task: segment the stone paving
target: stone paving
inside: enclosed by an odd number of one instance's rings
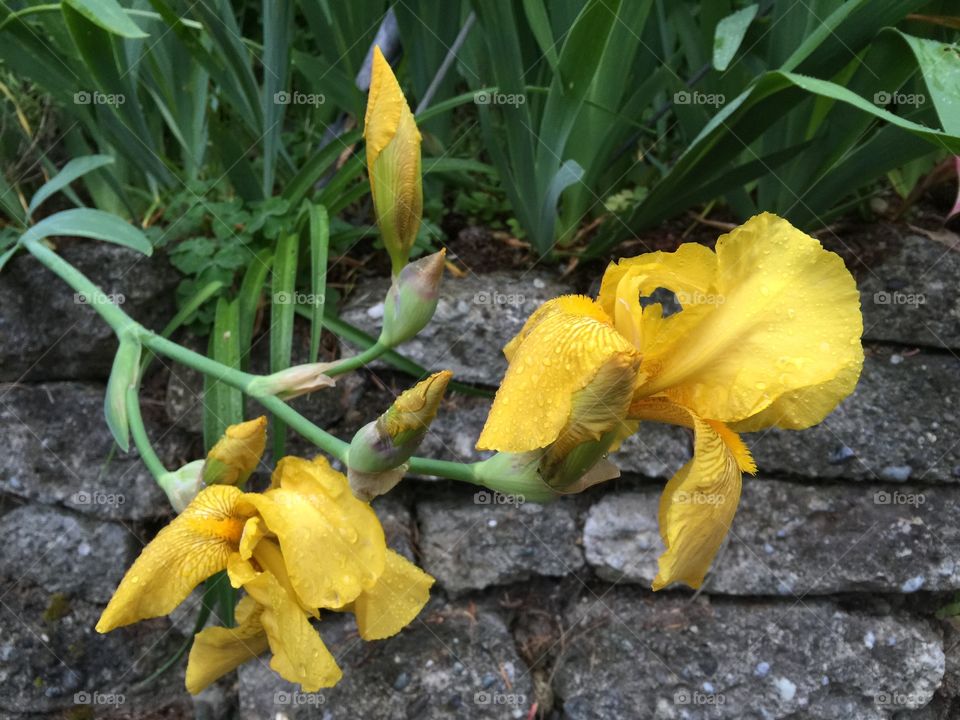
[[[348,617],[325,619],[318,627],[346,674],[337,689],[306,695],[275,677],[265,661],[250,663],[194,700],[182,690],[183,662],[155,682],[142,682],[185,642],[200,600],[193,595],[176,614],[99,637],[92,626],[121,574],[171,513],[136,454],[114,454],[101,409],[113,342],[90,310],[27,257],[18,257],[0,278],[0,425],[6,446],[0,477],[0,717],[483,718],[560,718],[945,720],[960,717],[960,632],[936,614],[960,593],[960,396],[956,391],[960,370],[960,255],[933,240],[886,227],[877,261],[859,272],[868,356],[859,388],[824,424],[804,432],[769,432],[746,437],[759,465],[758,477],[748,478],[729,539],[701,592],[648,590],[661,548],[655,513],[662,484],[691,454],[685,430],[645,425],[613,458],[624,473],[620,479],[549,505],[517,504],[446,481],[414,477],[374,504],[392,545],[438,578],[431,603],[405,632],[384,642],[363,643]],[[494,387],[506,366],[498,350],[542,300],[576,289],[550,269],[446,279],[435,325],[403,351],[424,366],[454,369],[458,379]],[[169,317],[172,276],[161,261],[141,262],[122,249],[88,244],[63,249],[110,292],[124,294],[131,314],[154,325]],[[164,389],[147,408],[148,422],[166,464],[176,466],[198,452],[200,385],[192,372],[159,364],[149,387]],[[335,388],[296,402],[299,408],[344,438],[379,412],[411,381],[377,363],[366,375],[343,379]],[[423,454],[467,460],[482,457],[472,448],[490,404],[488,399],[452,394],[424,444]],[[352,298],[346,318],[375,333],[381,288],[374,283]],[[291,437],[290,451],[309,455],[309,445]]]

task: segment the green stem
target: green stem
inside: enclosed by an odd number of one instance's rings
[[[378,358],[390,349],[377,342],[359,354],[343,359],[327,371],[326,374],[331,377],[355,370],[362,367]]]
[[[25,243],[27,250],[80,294],[84,295],[91,306],[110,326],[118,336],[131,335],[152,351],[168,357],[237,388],[254,398],[266,409],[324,451],[345,463],[349,444],[321,429],[283,401],[274,396],[260,396],[250,392],[250,384],[260,376],[229,367],[167,339],[140,325],[109,299],[96,284],[43,244],[37,241]],[[539,499],[537,486],[527,481],[499,472],[481,472],[488,467],[481,463],[470,464],[411,456],[409,461],[410,471],[420,474],[438,476],[482,486],[507,494],[523,494],[530,500]],[[158,477],[167,472],[151,445],[143,423],[138,400],[138,388],[130,388],[127,395],[128,415],[134,441],[150,472]],[[334,366],[327,374],[337,375],[364,365],[384,353],[388,348],[375,344],[366,350]]]
[[[153,448],[147,433],[142,417],[139,399],[139,386],[132,386],[127,389],[126,398],[128,421],[132,437],[142,460],[156,480],[168,472]]]
[[[27,250],[74,289],[78,295],[84,295],[87,303],[110,325],[119,338],[127,331],[136,332],[140,326],[116,305],[110,299],[97,285],[66,261],[39,241],[24,243]]]

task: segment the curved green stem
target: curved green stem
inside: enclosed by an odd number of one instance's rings
[[[36,5],[12,12],[0,23],[0,32],[5,28],[7,24],[14,20],[21,19],[29,15],[44,12],[59,12],[61,9],[61,3],[52,3]]]
[[[345,463],[350,444],[320,428],[277,397],[261,395],[251,391],[251,383],[261,377],[225,365],[165,338],[144,327],[132,319],[93,282],[61,257],[41,243],[35,241],[24,244],[29,252],[77,292],[85,295],[90,305],[110,326],[118,336],[132,336],[148,349],[222,381],[252,396],[266,409],[324,451]],[[420,474],[438,476],[482,486],[498,492],[523,495],[532,500],[549,499],[542,486],[511,473],[489,472],[488,461],[472,464],[411,456],[409,463],[410,471]],[[158,477],[167,471],[150,444],[141,415],[137,387],[130,387],[127,392],[128,417],[134,441],[150,472]],[[336,365],[328,371],[328,375],[338,375],[361,366],[378,357],[389,349],[377,343],[366,350]]]
[[[126,398],[128,421],[132,437],[142,460],[156,480],[168,472],[153,448],[145,427],[142,417],[139,399],[139,386],[132,386],[127,389]]]
[[[337,363],[324,374],[331,377],[355,370],[375,360],[388,351],[391,348],[381,345],[378,341],[370,347],[358,354],[344,359]]]

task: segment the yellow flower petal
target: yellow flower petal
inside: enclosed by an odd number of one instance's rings
[[[280,461],[274,475],[274,488],[261,495],[249,494],[245,497],[257,510],[270,531],[278,538],[291,583],[303,605],[310,607],[339,608],[352,601],[363,591],[372,587],[384,569],[385,537],[377,517],[369,506],[353,497],[344,476],[333,470],[323,457],[313,462],[289,456]]]
[[[371,78],[368,99],[364,121],[365,125],[364,130],[368,166],[373,164],[379,154],[396,135],[404,109],[409,110],[405,98],[393,72],[378,46],[375,46],[372,59]]]
[[[639,298],[648,296],[660,287],[674,291],[682,307],[687,308],[710,300],[716,278],[717,266],[717,257],[709,248],[693,243],[682,244],[675,252],[659,251],[621,260],[610,264],[604,273],[597,301],[609,316],[615,318],[617,329],[632,341],[644,339],[635,337],[640,313]],[[635,342],[636,346],[647,351],[645,347]]]
[[[820,422],[831,413],[841,400],[851,394],[857,385],[862,367],[863,358],[862,352],[856,360],[843,368],[836,377],[824,383],[800,388],[782,395],[769,406],[760,412],[744,420],[731,424],[732,428],[738,432],[753,432],[774,426],[787,429],[805,429]]]
[[[373,587],[359,595],[353,605],[360,636],[365,640],[380,640],[394,635],[413,620],[428,601],[430,588],[435,582],[434,578],[394,551],[388,549],[383,573]]]
[[[127,572],[95,627],[101,633],[148,618],[166,615],[182,602],[198,584],[215,573],[226,568],[229,555],[236,552],[248,514],[243,513],[239,505],[243,494],[234,487],[217,485],[202,490],[183,512],[157,534]]]
[[[207,627],[195,636],[190,650],[186,671],[186,689],[192,694],[197,694],[213,682],[245,662],[262,654],[268,647],[268,640],[261,623],[262,608],[250,596],[246,596],[238,603],[236,611],[237,628]]]
[[[224,435],[208,453],[203,472],[204,482],[208,484],[242,485],[256,468],[264,451],[266,442],[266,417],[262,416],[253,420],[229,426]]]
[[[647,396],[662,392],[700,416],[733,423],[757,415],[785,395],[811,387],[814,400],[785,402],[790,412],[800,414],[785,420],[792,427],[805,427],[822,419],[850,390],[862,364],[862,321],[856,284],[838,255],[824,250],[819,242],[773,214],[766,213],[756,216],[717,241],[716,298],[711,310],[693,324],[675,321],[681,331],[673,333],[656,373],[641,390]],[[667,326],[687,310],[663,321]],[[840,375],[846,382],[830,383]],[[783,417],[782,411],[774,414],[774,421]]]
[[[273,655],[269,666],[288,681],[299,683],[304,692],[314,692],[322,688],[334,686],[342,676],[341,670],[295,598],[291,596],[270,572],[262,572],[243,586],[263,609],[260,619]]]
[[[695,436],[694,458],[673,476],[664,489],[659,510],[660,532],[667,549],[659,559],[659,569],[652,588],[658,590],[674,582],[682,582],[694,588],[698,588],[728,532],[739,502],[742,471],[755,472],[755,466],[746,447],[737,435],[721,423],[701,419],[684,408],[659,399],[634,404],[630,412],[640,418],[684,425],[693,428]]]
[[[395,275],[405,265],[418,231],[422,215],[421,138],[414,119],[392,70],[379,49],[375,46],[370,89],[365,119],[365,132],[367,163],[375,212],[384,243],[391,257]]]
[[[543,448],[554,442],[571,419],[575,393],[586,388],[597,375],[599,369],[618,356],[630,363],[637,353],[632,345],[615,330],[610,319],[596,303],[582,296],[564,296],[548,302],[534,313],[517,336],[505,349],[510,363],[477,445],[478,449],[493,449],[505,452],[522,452]]]

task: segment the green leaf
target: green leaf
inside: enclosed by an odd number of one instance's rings
[[[138,340],[121,335],[118,350],[113,363],[106,390],[104,409],[107,424],[118,446],[126,453],[129,449],[129,427],[127,405],[127,389],[137,386],[141,351],[141,346]]]
[[[21,242],[27,243],[54,236],[71,236],[92,238],[102,240],[130,248],[148,256],[152,254],[153,249],[148,239],[140,230],[118,217],[98,210],[86,208],[78,208],[63,211],[47,217],[29,228],[21,238]]]
[[[299,246],[299,236],[293,232],[281,236],[276,249],[271,287],[270,372],[274,373],[289,368],[291,359],[296,293],[295,286]],[[274,446],[274,457],[282,457],[285,444],[285,425],[275,419],[273,436]]]
[[[740,46],[751,23],[756,16],[759,7],[756,3],[731,14],[724,18],[718,23],[715,31],[713,53],[713,67],[721,72],[726,70]]]
[[[241,391],[212,376],[204,374],[204,404],[203,427],[205,448],[208,452],[224,433],[229,425],[241,422],[244,414],[243,397]],[[240,369],[238,314],[238,303],[222,297],[218,301],[213,328],[209,340],[209,355],[215,360],[231,368]]]
[[[286,105],[280,97],[287,89],[295,10],[293,0],[263,0],[263,20],[264,50],[261,59],[263,67],[263,79],[261,101],[264,120],[263,151],[263,175],[262,188],[264,197],[270,197],[273,193],[276,162],[282,149],[281,134]]]
[[[126,38],[144,38],[149,36],[134,23],[116,0],[63,0],[64,4],[68,5],[92,22],[109,32]]]
[[[536,39],[542,54],[547,60],[551,67],[556,70],[559,63],[559,57],[556,49],[557,43],[554,38],[549,16],[543,0],[523,0],[523,7],[528,23],[533,34]]]
[[[13,256],[19,247],[19,243],[17,243],[1,254],[0,255],[0,273],[7,263]]]
[[[893,30],[908,43],[915,56],[944,130],[954,136],[960,136],[960,48],[956,45],[913,36]]]
[[[106,155],[90,155],[92,156],[74,158],[67,162],[59,172],[38,189],[31,199],[28,209],[28,215],[32,215],[42,202],[80,177],[94,170],[114,162],[114,158]]]
[[[262,292],[268,274],[272,266],[273,258],[273,251],[269,248],[264,248],[254,254],[248,263],[238,294],[240,321],[240,348],[243,367],[248,363],[253,331]]]
[[[310,204],[309,209],[309,227],[311,262],[311,285],[312,303],[310,349],[310,362],[317,362],[322,331],[326,288],[326,280],[330,234],[328,214],[324,206]]]

